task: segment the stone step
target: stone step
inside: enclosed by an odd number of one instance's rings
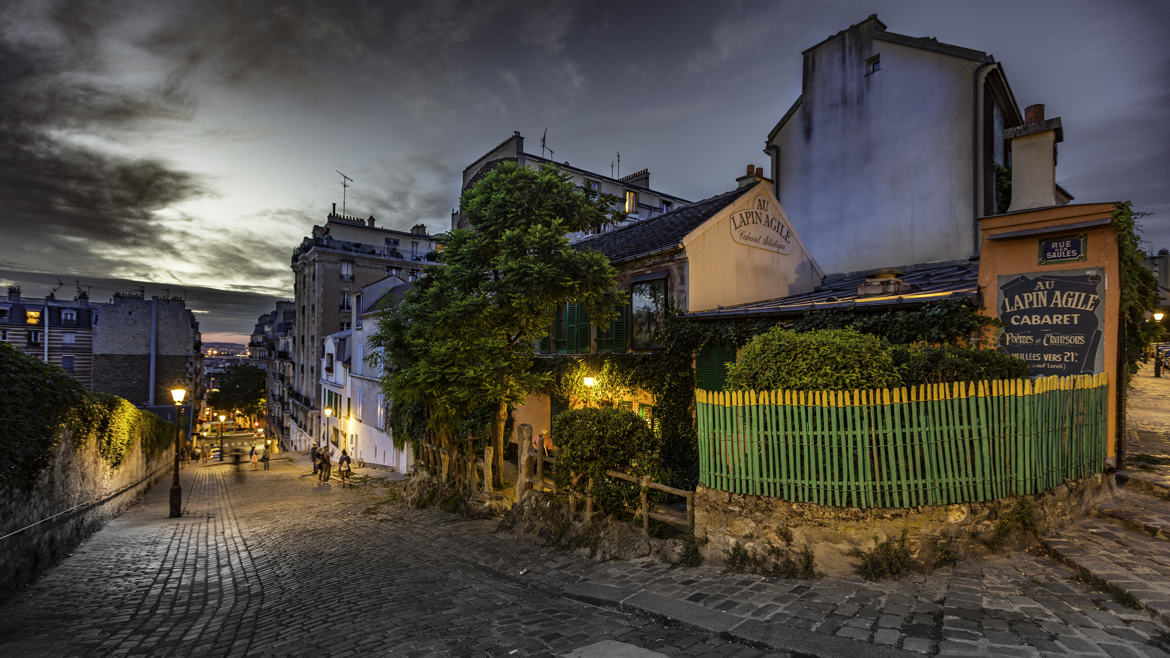
[[[1134,490],[1117,488],[1113,496],[1096,504],[1091,511],[1095,516],[1112,519],[1133,530],[1164,540],[1170,540],[1170,502]]]
[[[1137,491],[1160,498],[1164,501],[1170,501],[1170,468],[1163,467],[1150,471],[1128,469],[1116,472],[1115,481],[1121,488]]]
[[[1170,624],[1170,543],[1141,532],[1132,530],[1110,518],[1089,517],[1043,538],[1042,543],[1056,558],[1064,562],[1098,585],[1112,592],[1121,599],[1140,607],[1156,617],[1162,624]]]

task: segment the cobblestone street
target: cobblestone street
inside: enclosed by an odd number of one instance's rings
[[[307,468],[277,459],[271,471],[234,470],[230,465],[190,466],[184,470],[185,517],[167,519],[168,482],[159,483],[141,502],[89,539],[68,558],[0,610],[0,655],[465,655],[518,656],[564,654],[606,639],[674,655],[753,656],[767,653],[698,630],[665,624],[631,612],[604,608],[568,598],[546,584],[527,582],[519,575],[519,562],[505,574],[480,566],[476,558],[494,522],[469,522],[435,511],[409,512],[394,519],[363,514],[380,488],[324,485],[307,475]]]

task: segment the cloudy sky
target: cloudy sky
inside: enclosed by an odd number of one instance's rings
[[[0,8],[0,283],[19,282],[28,296],[43,295],[59,279],[90,286],[95,299],[143,284],[149,293],[186,294],[208,340],[241,338],[275,298],[291,296],[290,252],[341,196],[339,169],[355,179],[345,203],[350,214],[377,216],[382,225],[405,229],[422,221],[433,233],[447,229],[463,167],[518,129],[536,153],[544,130],[557,159],[607,174],[619,151],[623,173],[649,167],[653,188],[694,200],[728,189],[747,162],[764,163],[764,137],[799,94],[802,50],[875,12],[892,31],[984,50],[1002,62],[1020,107],[1039,102],[1064,123],[1057,180],[1081,202],[1128,200],[1152,215],[1143,219],[1148,248],[1170,247],[1170,44],[1162,32],[1170,19],[1170,3],[1158,1],[884,1],[638,2],[429,0],[413,2],[293,0],[94,1],[6,0]]]

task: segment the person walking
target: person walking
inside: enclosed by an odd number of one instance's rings
[[[319,473],[319,469],[320,451],[317,445],[313,444],[310,451],[310,456],[313,468],[312,475],[317,476]]]
[[[263,470],[269,470],[270,464],[270,448],[266,445],[263,450],[261,458],[263,465]]]
[[[352,467],[352,461],[346,450],[342,449],[338,462],[339,473],[343,488],[344,486],[350,486],[350,478]]]
[[[259,457],[255,445],[252,445],[250,449],[249,457],[252,467],[252,471],[255,471],[257,469],[258,457]]]
[[[326,447],[321,450],[321,462],[320,477],[322,482],[329,482],[331,475],[331,467],[332,469],[331,456],[328,447]]]

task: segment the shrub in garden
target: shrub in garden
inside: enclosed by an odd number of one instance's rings
[[[729,367],[726,388],[733,390],[844,390],[862,388],[887,388],[901,385],[902,381],[893,359],[892,348],[877,336],[861,333],[852,328],[808,331],[801,333],[777,327],[753,338],[741,351],[736,362]]]
[[[605,475],[606,470],[622,471],[636,476],[648,475],[655,479],[661,475],[661,445],[644,419],[630,411],[614,408],[567,410],[553,419],[552,435],[556,444],[557,474],[558,486],[584,493],[591,477],[594,481],[594,496],[596,507],[605,512],[611,512],[630,502],[631,491],[635,500],[638,494],[636,488],[627,483],[610,481]],[[580,477],[576,484],[570,481],[570,474]]]
[[[896,346],[893,351],[894,361],[901,373],[904,386],[951,382],[1026,378],[1029,374],[1029,367],[1025,361],[996,350],[945,345],[934,347]]]

